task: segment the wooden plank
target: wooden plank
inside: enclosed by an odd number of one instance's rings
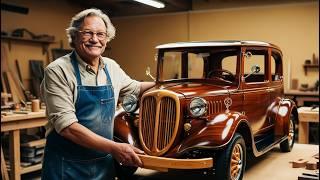
[[[20,131],[18,130],[12,130],[14,131],[10,131],[10,143],[9,149],[10,147],[10,159],[11,169],[10,174],[11,179],[18,180],[20,180],[21,179],[20,174],[21,167],[20,166]]]
[[[42,118],[46,117],[45,111],[41,110],[43,111],[35,112],[30,112],[27,114],[16,114],[5,116],[1,118],[1,122],[13,121],[22,120],[30,119],[35,118]]]
[[[180,159],[168,158],[158,157],[146,155],[142,155],[138,154],[139,157],[143,163],[145,167],[149,167],[151,168],[153,167],[162,168],[162,170],[167,169],[198,169],[209,168],[213,167],[213,160],[212,158],[192,159]]]
[[[2,92],[7,93],[8,93],[7,87],[6,83],[2,74],[3,74],[1,71],[1,80]]]
[[[2,180],[9,180],[8,172],[7,169],[5,160],[3,150],[1,145],[1,170]]]
[[[1,43],[1,73],[6,72],[9,70],[8,63],[8,50],[6,45],[5,47],[5,45]]]
[[[38,139],[40,140],[36,140],[21,144],[21,147],[35,147],[39,148],[40,147],[44,147],[46,142],[46,139]]]
[[[313,158],[309,160],[308,161],[306,164],[306,169],[310,170],[314,170],[319,169],[319,160],[317,160],[314,158]]]
[[[23,103],[25,104],[26,99],[22,90],[20,86],[19,87],[19,83],[14,74],[10,71],[8,71],[7,74],[9,82],[10,87],[12,92],[11,92],[13,96],[17,96],[19,100],[20,101],[16,103],[24,102]]]
[[[40,170],[42,168],[42,164],[40,164],[42,163],[38,164],[26,167],[21,167],[21,174],[23,174],[31,172],[38,170]]]
[[[299,159],[295,161],[290,162],[292,163],[292,168],[301,168],[306,166],[306,164],[308,161],[304,159]]]
[[[6,123],[2,122],[1,125],[1,132],[9,131],[19,129],[24,129],[36,127],[40,127],[46,125],[47,121],[47,119],[45,118],[32,118],[34,119],[30,119],[27,121],[22,121],[24,120],[19,121],[5,122]]]
[[[309,126],[308,122],[305,122],[299,121],[298,130],[299,128],[298,138],[298,142],[302,144],[308,144],[309,140]]]
[[[308,112],[304,111],[305,112],[301,112],[297,113],[299,114],[299,121],[306,122],[314,122],[318,123],[317,122],[319,123],[319,112],[315,112],[311,111]]]
[[[10,87],[10,91],[13,96],[13,101],[16,103],[20,103],[20,101],[25,102],[26,100],[26,99],[20,85],[16,76],[15,71],[12,71],[10,68],[8,61],[8,50],[6,46],[5,45],[1,45],[1,72],[3,76],[4,74],[4,81],[6,81],[6,78],[7,76],[8,86],[6,84],[6,90],[8,91]],[[17,97],[17,98],[15,97],[16,95]]]
[[[1,76],[2,78],[3,76],[4,86],[6,90],[6,92],[11,93],[11,91],[8,78],[7,76],[7,72],[2,72],[2,76]]]
[[[21,77],[21,72],[19,62],[16,58],[15,63],[16,67],[19,79],[21,83],[23,83],[22,76]]]
[[[309,107],[301,107],[298,109],[299,123],[299,127],[298,142],[300,143],[304,143],[308,144],[309,142],[309,124],[307,123],[312,122],[319,123],[319,111],[314,111]]]

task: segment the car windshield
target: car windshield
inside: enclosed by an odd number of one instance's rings
[[[165,50],[160,53],[160,58],[162,62],[162,76],[159,81],[185,80],[210,80],[219,82],[232,83],[236,83],[237,75],[237,61],[239,53],[239,50],[235,49],[209,49],[194,48],[190,49],[169,49]]]

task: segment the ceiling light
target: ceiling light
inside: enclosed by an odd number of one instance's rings
[[[147,5],[157,8],[164,8],[165,6],[165,4],[159,1],[155,0],[133,0]]]

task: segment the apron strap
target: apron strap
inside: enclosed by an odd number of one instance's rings
[[[80,86],[82,85],[80,74],[80,71],[78,66],[78,62],[77,62],[75,53],[74,50],[71,54],[71,60],[73,67],[74,68],[77,81],[77,85]]]
[[[107,68],[107,64],[105,64],[105,66],[104,70],[107,78],[107,81],[112,87],[112,83],[109,72]]]

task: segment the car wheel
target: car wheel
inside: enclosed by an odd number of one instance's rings
[[[280,143],[280,148],[282,152],[290,152],[292,149],[294,145],[295,137],[296,133],[295,135],[295,128],[294,117],[292,113],[290,116],[289,127],[288,138],[284,141]]]
[[[217,179],[222,180],[240,180],[242,179],[246,163],[246,148],[245,143],[243,138],[239,133],[235,133],[235,134],[225,150],[225,151],[220,152],[217,157],[217,161],[215,169],[215,175]]]
[[[115,161],[115,166],[116,176],[118,179],[119,180],[125,180],[132,179],[133,174],[136,172],[137,168],[138,167],[128,166],[123,166],[119,164],[119,163]]]

